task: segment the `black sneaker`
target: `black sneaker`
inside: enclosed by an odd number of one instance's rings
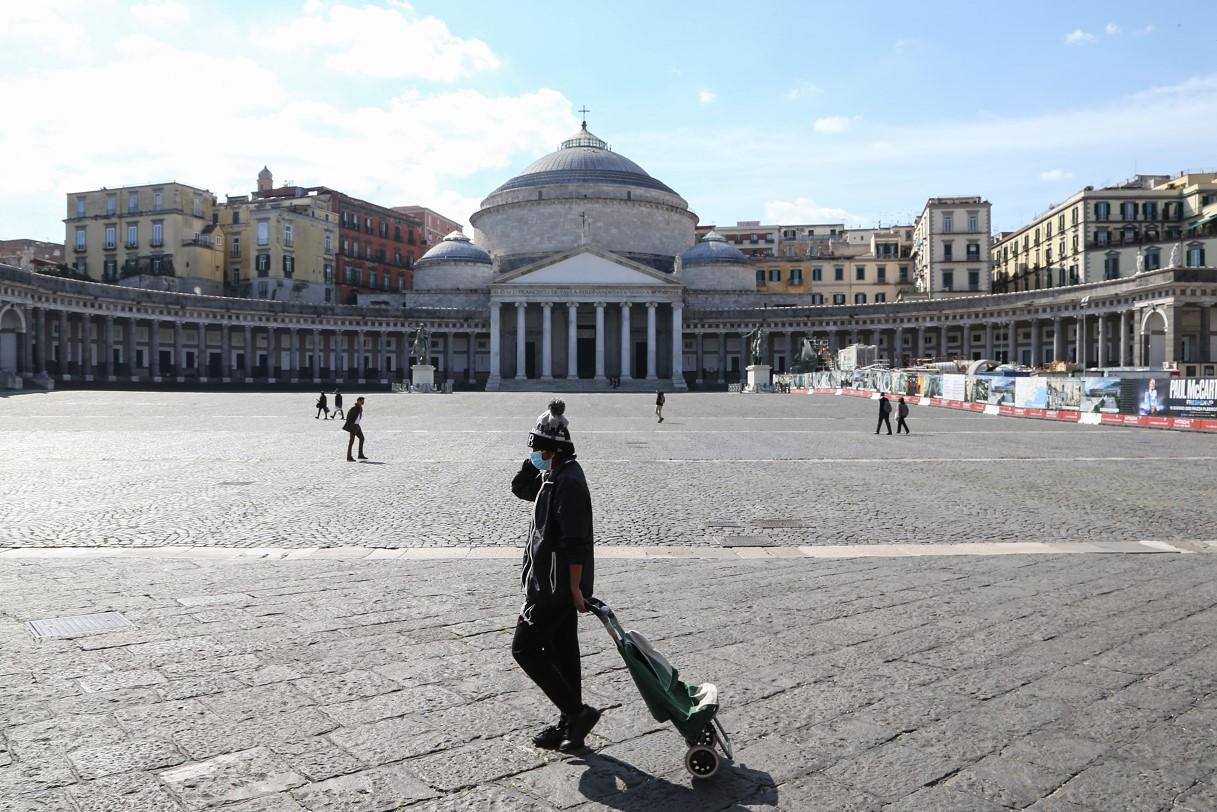
[[[567,723],[565,717],[562,717],[557,724],[549,726],[533,737],[532,741],[535,746],[539,748],[553,750],[558,749],[566,737]]]
[[[601,716],[601,711],[592,707],[585,705],[579,714],[569,720],[567,726],[566,737],[559,749],[563,752],[569,753],[582,751],[586,747],[585,742],[586,737],[599,720]]]

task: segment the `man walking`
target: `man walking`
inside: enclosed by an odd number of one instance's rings
[[[358,460],[364,460],[368,459],[364,454],[364,444],[365,438],[360,425],[363,411],[364,397],[359,396],[355,405],[346,415],[343,429],[349,433],[349,437],[346,460],[353,462],[357,460],[352,457],[352,448],[357,437],[359,441]]]
[[[335,405],[333,417],[343,417],[345,420],[345,414],[343,410],[343,399],[340,391],[336,386],[334,394],[334,401]]]
[[[539,417],[527,440],[532,452],[512,481],[512,491],[517,497],[533,502],[533,512],[520,580],[526,597],[518,618],[512,646],[513,658],[559,710],[559,720],[533,737],[533,743],[540,748],[577,752],[585,747],[585,738],[600,718],[601,711],[582,703],[578,613],[587,613],[586,599],[593,597],[593,526],[590,494],[582,468],[576,460],[563,402],[555,399]]]
[[[329,419],[329,411],[326,393],[321,392],[318,400],[316,404],[317,412],[314,419],[319,419],[323,411],[325,414],[327,419]]]
[[[656,405],[655,412],[658,418],[658,423],[662,423],[664,420],[662,412],[665,402],[665,396],[662,390],[657,390],[656,395]]]
[[[892,410],[891,402],[888,399],[886,393],[882,393],[879,402],[879,418],[875,434],[879,434],[882,427],[886,424],[887,432],[888,435],[893,434],[890,422],[890,414]]]
[[[903,432],[907,434],[911,433],[907,424],[906,419],[909,414],[909,408],[903,396],[898,399],[897,415],[898,413],[897,433]]]

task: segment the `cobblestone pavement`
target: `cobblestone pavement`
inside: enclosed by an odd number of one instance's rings
[[[729,535],[760,535],[779,545],[951,542],[1209,540],[1217,517],[1217,500],[1200,491],[1217,476],[1217,438],[1208,435],[1059,424],[913,407],[911,437],[874,436],[874,403],[830,396],[670,395],[664,424],[655,423],[650,395],[567,395],[572,431],[593,489],[598,543],[707,546]],[[364,422],[372,464],[348,465],[338,422],[313,420],[312,393],[230,394],[66,391],[0,398],[0,546],[156,545],[311,546],[358,545],[386,547],[513,545],[521,538],[526,513],[508,491],[509,479],[525,456],[524,436],[548,398],[544,394],[489,393],[419,396],[371,393]]]
[[[683,770],[684,745],[671,728],[653,723],[598,622],[581,620],[587,700],[607,709],[584,757],[562,757],[533,749],[527,738],[553,714],[511,661],[508,649],[515,606],[515,561],[192,561],[139,558],[3,560],[0,571],[0,810],[286,812],[290,810],[648,810],[712,812],[716,810],[967,810],[1212,812],[1217,800],[1217,557],[1202,554],[949,557],[828,560],[605,560],[599,568],[599,590],[626,623],[647,633],[691,682],[713,681],[721,688],[722,719],[735,738],[737,761],[711,780],[692,782]],[[35,643],[23,620],[118,610],[136,625],[132,631]]]

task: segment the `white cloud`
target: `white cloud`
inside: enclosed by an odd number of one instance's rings
[[[507,166],[520,154],[532,156],[548,151],[577,124],[569,102],[558,90],[542,89],[510,96],[490,96],[470,90],[426,94],[410,90],[373,107],[315,101],[284,86],[276,73],[249,57],[179,49],[141,33],[120,40],[112,53],[95,65],[65,67],[5,77],[5,102],[23,111],[21,127],[0,128],[0,154],[23,156],[5,169],[5,185],[10,194],[38,197],[58,217],[66,193],[83,189],[175,179],[225,194],[252,190],[257,169],[267,163],[280,179],[291,178],[301,185],[328,185],[385,205],[416,203],[433,207],[458,220],[469,216],[475,201],[442,192],[457,178]],[[157,117],[132,126],[94,127],[82,135],[81,122],[113,121],[121,90],[132,76],[140,76],[140,96],[156,100]],[[224,88],[222,106],[210,105],[212,94],[186,93],[205,74],[209,87]],[[212,108],[206,126],[178,127],[173,122],[197,121],[201,103]],[[73,99],[73,104],[47,104],[46,99]],[[460,212],[440,205],[468,207]]]
[[[1148,24],[1142,29],[1142,33],[1147,34],[1152,34],[1155,30],[1155,24]]]
[[[789,224],[802,223],[812,224],[819,223],[842,223],[848,225],[860,225],[866,222],[867,218],[850,212],[845,209],[819,206],[813,199],[806,197],[797,197],[792,200],[766,202],[764,206],[764,222]]]
[[[1069,179],[1073,177],[1073,172],[1059,169],[1052,169],[1040,173],[1038,178],[1042,181],[1052,182]]]
[[[147,2],[131,6],[130,11],[132,15],[145,24],[152,26],[168,26],[185,24],[191,19],[191,11],[187,6],[177,0],[151,0]]]
[[[717,100],[717,94],[709,90],[704,89],[699,91],[697,95],[699,103],[705,105],[713,103]]]
[[[788,100],[793,100],[818,94],[822,92],[821,88],[813,82],[809,81],[800,81],[793,86],[788,90],[786,95]]]
[[[1121,33],[1122,29],[1119,25],[1110,22],[1105,25],[1105,32],[1109,35],[1115,35]]]
[[[464,39],[452,33],[444,21],[430,16],[420,17],[405,3],[393,3],[389,7],[330,5],[310,2],[305,6],[303,15],[259,38],[259,43],[274,51],[297,53],[302,51],[323,53],[326,66],[338,72],[385,79],[411,77],[440,82],[451,82],[483,71],[497,69],[502,63],[485,42],[478,39]]]
[[[839,134],[845,132],[855,122],[861,119],[861,116],[854,116],[850,117],[842,116],[830,116],[816,119],[813,125],[813,132],[823,134]]]
[[[1065,35],[1064,42],[1067,45],[1080,45],[1093,42],[1095,39],[1094,35],[1080,29],[1077,29]]]
[[[41,2],[5,2],[3,11],[4,19],[0,31],[0,42],[8,41],[13,46],[30,45],[48,47],[62,56],[74,55],[79,56],[88,50],[88,38],[85,27],[80,21],[83,13],[89,6],[82,0],[41,0]]]

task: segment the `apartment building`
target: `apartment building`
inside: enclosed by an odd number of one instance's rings
[[[451,219],[442,215],[427,207],[417,205],[393,206],[392,211],[404,215],[417,221],[421,224],[421,238],[419,242],[420,248],[424,252],[430,247],[438,244],[447,236],[455,231],[463,231],[462,225]]]
[[[917,292],[930,296],[945,296],[982,293],[991,291],[992,261],[989,249],[991,242],[991,204],[978,196],[929,197],[913,228],[913,242],[911,255]]]

